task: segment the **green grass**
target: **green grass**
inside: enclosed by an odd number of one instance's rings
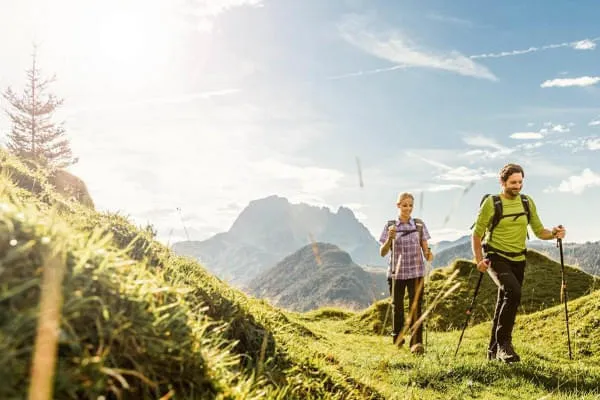
[[[517,319],[514,341],[524,360],[515,366],[484,361],[490,326],[485,310],[494,300],[493,286],[483,288],[478,298],[484,308],[476,310],[473,320],[481,323],[466,330],[458,358],[453,356],[460,331],[448,330],[462,320],[467,300],[472,294],[475,276],[470,265],[458,263],[440,272],[436,279],[431,279],[430,294],[440,289],[452,272],[458,270],[461,286],[436,308],[430,321],[443,317],[452,322],[429,323],[427,351],[423,357],[415,357],[405,348],[392,347],[390,335],[375,334],[382,326],[389,303],[381,301],[362,314],[339,308],[325,308],[305,313],[286,312],[228,286],[191,259],[177,257],[154,239],[151,227],[139,228],[119,214],[101,213],[55,194],[43,170],[34,171],[0,150],[3,168],[0,174],[0,384],[0,399],[18,399],[26,397],[37,320],[41,271],[48,251],[63,250],[66,256],[60,340],[53,398],[68,399],[167,399],[513,399],[598,399],[600,337],[596,333],[600,325],[598,291],[586,296],[596,283],[573,269],[568,277],[571,300],[569,304],[574,361],[568,360],[563,307],[559,304],[556,290],[556,265],[540,262],[543,279],[527,278],[526,285],[536,290]]]
[[[328,339],[311,343],[311,350],[329,362],[332,369],[341,370],[376,390],[386,398],[411,399],[468,399],[472,398],[499,399],[596,399],[600,394],[597,383],[600,379],[600,369],[598,355],[600,339],[594,332],[600,321],[600,303],[596,293],[570,303],[571,333],[574,361],[569,361],[568,356],[563,307],[559,306],[533,314],[518,317],[514,334],[515,346],[523,358],[523,362],[510,365],[486,361],[485,357],[491,323],[485,322],[466,330],[457,358],[454,357],[460,331],[428,332],[427,353],[422,357],[412,356],[406,345],[401,348],[394,347],[389,336],[367,334],[345,333],[345,323],[340,321],[334,322],[318,318],[312,319],[305,315],[296,317],[316,333]]]
[[[62,309],[59,355],[54,391],[56,398],[157,398],[174,395],[178,398],[215,398],[232,399],[273,398],[363,398],[364,387],[347,381],[346,375],[325,372],[302,350],[317,336],[304,326],[290,321],[286,314],[263,301],[250,298],[211,275],[200,265],[192,260],[174,256],[163,246],[153,240],[151,229],[136,228],[124,217],[108,213],[99,213],[54,193],[42,174],[34,178],[34,172],[23,168],[15,185],[13,166],[22,167],[14,158],[1,154],[5,161],[0,180],[0,359],[0,399],[22,398],[26,395],[36,327],[40,279],[46,251],[61,248],[67,255],[66,274],[63,284],[64,305]],[[44,190],[30,192],[28,185],[32,180]]]

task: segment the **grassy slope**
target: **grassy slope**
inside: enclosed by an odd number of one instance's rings
[[[309,351],[316,351],[336,369],[342,370],[391,399],[591,399],[597,399],[600,394],[597,383],[600,379],[600,337],[596,332],[600,324],[600,300],[596,292],[569,303],[570,329],[574,360],[570,361],[568,355],[563,306],[559,305],[543,311],[523,316],[518,316],[515,329],[514,342],[523,359],[522,363],[507,365],[497,362],[486,362],[485,355],[489,336],[490,322],[482,323],[466,330],[457,358],[453,358],[460,332],[429,332],[427,351],[424,357],[414,357],[405,346],[399,349],[392,346],[390,337],[368,334],[347,333],[347,323],[353,316],[341,310],[322,310],[308,314],[298,314],[294,317],[308,326],[311,330],[329,339],[312,343]]]
[[[313,358],[304,352],[307,342],[318,340],[318,336],[300,324],[290,322],[285,314],[262,301],[251,299],[212,276],[192,260],[172,256],[164,247],[153,241],[149,231],[137,229],[121,216],[97,213],[60,197],[47,186],[43,175],[35,176],[16,160],[3,154],[3,174],[0,178],[0,275],[0,373],[3,383],[0,387],[0,398],[22,398],[26,394],[36,325],[41,268],[47,251],[62,247],[67,255],[67,272],[63,284],[64,304],[61,325],[61,339],[55,389],[57,398],[94,398],[112,394],[128,398],[158,398],[164,395],[175,395],[179,398],[352,398],[379,397],[334,371],[324,372]],[[33,194],[11,184],[15,170],[43,189]]]
[[[513,366],[483,361],[490,323],[483,323],[467,330],[458,359],[452,359],[459,332],[428,332],[428,351],[423,358],[415,358],[405,349],[393,348],[389,337],[360,332],[358,314],[338,309],[323,309],[304,314],[284,312],[227,286],[190,259],[175,257],[151,238],[150,232],[133,227],[123,216],[100,214],[54,197],[52,190],[46,191],[45,203],[23,190],[12,187],[6,178],[0,178],[0,316],[0,398],[23,398],[26,392],[36,317],[40,267],[45,249],[65,248],[68,255],[68,273],[64,282],[64,302],[56,398],[94,398],[116,392],[124,398],[170,398],[214,398],[241,399],[264,398],[400,398],[438,399],[499,398],[593,399],[598,396],[600,338],[598,334],[600,302],[596,293],[570,302],[571,330],[575,361],[568,361],[564,331],[564,310],[561,305],[536,313],[518,317],[514,341],[525,361]],[[58,215],[51,213],[52,207],[61,209]],[[376,306],[385,313],[384,301]]]

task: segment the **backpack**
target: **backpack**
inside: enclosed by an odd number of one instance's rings
[[[529,224],[530,220],[530,213],[529,200],[526,195],[520,194],[521,201],[524,209],[524,211],[520,213],[516,213],[503,215],[502,203],[501,199],[499,195],[495,195],[485,194],[482,198],[480,202],[480,208],[488,197],[492,195],[493,204],[494,208],[494,212],[491,223],[487,228],[489,232],[488,243],[491,239],[492,235],[494,229],[499,223],[502,218],[510,217],[514,217],[513,220],[515,220],[522,215],[526,215],[528,224]],[[475,223],[472,224],[471,229],[475,226]],[[527,232],[527,237],[529,240],[529,235]]]
[[[407,235],[411,233],[418,232],[420,241],[420,243],[423,239],[423,222],[421,219],[417,218],[413,218],[414,221],[416,226],[416,229],[405,231],[397,231],[397,233],[402,233],[401,237]],[[396,224],[396,220],[389,220],[387,224],[388,229],[391,226]]]

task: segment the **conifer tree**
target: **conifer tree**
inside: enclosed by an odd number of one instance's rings
[[[43,79],[36,63],[36,50],[32,56],[32,67],[26,71],[27,80],[25,88],[20,96],[9,87],[3,94],[10,107],[5,110],[11,121],[13,127],[8,135],[7,149],[11,152],[21,157],[44,165],[61,168],[74,164],[78,161],[73,157],[69,141],[65,134],[63,123],[54,122],[52,118],[57,108],[63,104],[63,100],[48,92],[48,85],[55,81],[55,76],[48,79]]]

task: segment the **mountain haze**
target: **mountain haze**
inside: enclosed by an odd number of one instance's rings
[[[182,241],[173,244],[173,251],[178,254],[195,258],[202,262],[211,272],[232,284],[243,286],[266,269],[271,267],[287,256],[313,241],[331,243],[348,253],[357,264],[366,265],[385,265],[384,259],[379,256],[379,244],[364,225],[358,221],[355,215],[349,208],[341,207],[334,213],[329,208],[298,204],[292,204],[285,198],[274,195],[265,198],[252,201],[240,214],[227,232],[220,233],[204,241]]]
[[[302,312],[311,310],[326,306],[343,306],[344,308],[359,309],[365,308],[376,301],[388,296],[388,291],[385,274],[369,273],[353,262],[349,254],[337,246],[326,243],[316,243],[312,245],[307,245],[284,259],[276,265],[260,274],[248,284],[249,294],[262,298],[268,298],[275,306]]]

